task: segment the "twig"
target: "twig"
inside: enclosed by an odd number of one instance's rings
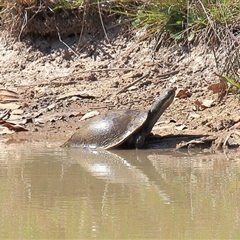
[[[110,44],[109,38],[108,38],[107,34],[103,21],[100,9],[100,5],[99,0],[97,1],[98,7],[99,17],[101,22],[102,28],[103,30],[108,43]]]
[[[211,27],[219,41],[220,43],[221,41],[221,40],[215,28],[214,27],[213,23],[208,14],[201,0],[198,0],[198,1],[202,8],[206,16]]]
[[[74,53],[75,56],[79,57],[79,54],[78,54],[68,45],[61,39],[60,33],[58,27],[56,27],[59,39],[59,41],[65,45],[70,51]]]
[[[234,36],[232,32],[229,32],[231,31],[227,28],[226,30],[236,45],[239,46],[240,44],[239,40]]]
[[[49,85],[53,84],[58,85],[63,85],[74,84],[78,83],[76,81],[72,81],[66,82],[65,83],[60,81],[54,81],[62,78],[66,78],[70,76],[71,74],[71,77],[83,73],[92,72],[109,71],[133,71],[133,69],[129,68],[109,68],[107,69],[102,69],[90,70],[80,71],[75,73],[71,73],[68,75],[63,76],[59,76],[49,80],[48,82],[44,82],[36,84],[23,85],[19,85],[16,87],[29,87],[45,85]]]
[[[225,139],[223,143],[222,147],[225,148],[227,147],[228,141],[232,134],[231,132]]]
[[[18,37],[18,41],[21,41],[20,37],[21,39],[21,35],[23,31],[23,30],[27,24],[28,20],[28,18],[27,11],[24,11],[24,19],[19,33]]]
[[[84,2],[86,1],[82,1],[82,2],[79,8],[82,8],[80,7],[84,6],[83,9],[83,17],[81,26],[81,30],[77,46],[79,46],[79,44],[82,38],[84,28],[84,24],[86,17],[86,13],[87,9],[86,11],[87,7],[87,3]]]
[[[180,70],[176,70],[174,71],[169,72],[162,74],[158,75],[157,78],[162,78],[167,77],[171,75],[173,75],[179,73]]]
[[[43,86],[49,85],[52,84],[50,85],[61,86],[73,84],[76,84],[77,82],[76,81],[62,82],[57,82],[53,81],[55,82],[46,82],[40,83],[36,86],[40,86],[38,87]]]
[[[131,68],[107,68],[103,69],[95,69],[89,70],[79,71],[75,73],[71,73],[68,75],[63,76],[59,76],[50,80],[50,81],[54,81],[54,80],[68,77],[69,75],[74,76],[82,73],[95,72],[110,71],[133,71],[133,69]]]
[[[138,79],[124,87],[116,93],[116,95],[123,92],[129,88],[130,87],[136,84],[136,83],[149,76],[150,73],[148,71],[148,73]]]
[[[78,82],[74,81],[65,82],[55,81],[52,81],[48,82],[43,82],[36,84],[20,85],[14,85],[17,87],[23,87],[21,88],[28,87],[33,87],[35,86],[40,87],[50,85],[61,86],[66,85],[75,84]]]
[[[30,7],[26,8],[25,7],[24,14],[24,19],[18,36],[18,41],[21,41],[21,37],[22,33],[28,22],[34,18],[38,13],[41,9],[42,7],[42,5],[40,5],[37,10],[37,11],[32,10],[34,11],[32,12],[35,12],[29,20],[28,17],[28,12],[27,10],[32,8]],[[35,7],[33,6],[32,6],[33,9]]]
[[[123,92],[130,87],[136,84],[136,83],[149,76],[150,73],[148,72],[147,74],[141,77],[128,85],[124,87],[116,93],[116,95]],[[175,71],[165,73],[157,76],[159,78],[163,78],[171,75],[176,74],[180,71],[179,70],[175,70]]]

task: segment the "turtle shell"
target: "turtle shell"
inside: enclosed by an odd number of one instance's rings
[[[79,131],[78,129],[62,147],[78,147],[99,148],[110,149],[121,145],[138,131],[146,120],[148,113],[139,111],[131,110],[121,110],[117,111],[110,111],[104,114],[102,114],[91,119],[87,120],[81,125]]]

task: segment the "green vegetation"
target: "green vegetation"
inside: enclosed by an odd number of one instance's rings
[[[167,30],[172,39],[188,39],[188,41],[192,41],[204,29],[209,29],[215,36],[215,40],[220,40],[225,31],[217,29],[220,27],[231,28],[233,24],[237,24],[237,22],[240,17],[240,0],[197,0],[193,1],[185,0],[167,0],[133,1],[124,0],[120,1],[94,0],[57,0],[53,1],[47,0],[40,1],[36,0],[1,0],[2,14],[6,8],[9,8],[15,4],[23,6],[31,6],[40,7],[45,6],[54,11],[61,9],[65,10],[85,7],[92,7],[105,12],[119,14],[127,16],[130,20],[133,27],[140,28],[144,27],[147,30],[148,36],[154,33]]]
[[[118,10],[112,10],[120,14],[123,14],[131,18],[134,27],[146,27],[149,33],[154,33],[160,30],[168,30],[173,39],[181,39],[187,36],[191,41],[203,28],[213,28],[211,29],[219,38],[221,34],[217,32],[216,27],[225,26],[235,23],[240,16],[240,1],[222,0],[217,1],[215,0],[203,0],[191,1],[184,0],[180,1],[172,0],[167,1],[165,0],[153,0],[146,3],[138,4],[125,2],[117,3]]]

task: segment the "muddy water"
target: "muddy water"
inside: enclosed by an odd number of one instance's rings
[[[125,151],[101,152],[95,151],[89,152],[76,149],[65,149],[25,144],[15,144],[7,145],[1,144],[0,149],[0,239],[12,238],[25,239],[29,238],[50,239],[149,239],[240,239],[240,158],[234,153],[230,155],[219,154],[211,155],[207,154],[152,150],[142,151]]]

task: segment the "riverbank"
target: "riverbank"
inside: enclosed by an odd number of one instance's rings
[[[157,95],[167,88],[177,87],[177,96],[172,104],[164,113],[152,131],[162,136],[170,134],[198,134],[216,136],[217,143],[233,146],[240,146],[240,109],[239,98],[230,93],[226,94],[221,91],[221,79],[216,75],[226,62],[226,52],[223,45],[214,52],[207,46],[200,43],[195,46],[176,43],[167,48],[163,46],[156,50],[157,39],[141,40],[141,33],[137,31],[126,34],[126,28],[108,31],[108,38],[100,36],[94,38],[86,33],[81,36],[81,42],[79,46],[79,36],[72,36],[62,39],[56,39],[41,37],[21,41],[17,41],[2,32],[0,38],[0,55],[1,73],[0,88],[14,91],[14,98],[10,93],[0,92],[1,106],[0,110],[1,118],[1,140],[5,142],[20,141],[49,141],[62,145],[81,124],[81,118],[87,113],[94,115],[113,109],[136,109],[147,111]]]

